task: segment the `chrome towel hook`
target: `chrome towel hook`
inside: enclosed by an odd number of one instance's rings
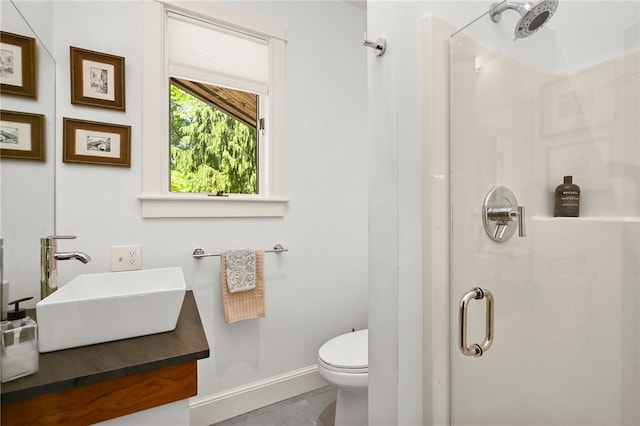
[[[370,48],[374,49],[374,56],[382,56],[386,50],[387,44],[386,39],[382,38],[378,38],[375,42],[367,40],[367,35],[365,31],[363,45]]]

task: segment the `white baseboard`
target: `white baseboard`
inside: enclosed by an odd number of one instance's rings
[[[200,398],[192,398],[190,402],[190,426],[207,426],[289,398],[327,386],[326,382],[321,378],[317,370],[317,365],[307,367],[216,394]]]

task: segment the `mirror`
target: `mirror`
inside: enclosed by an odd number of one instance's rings
[[[24,305],[32,308],[39,299],[40,261],[40,237],[55,234],[55,129],[56,125],[55,94],[56,63],[47,46],[51,44],[53,23],[49,11],[50,1],[0,1],[0,28],[5,32],[35,39],[35,66],[34,79],[36,87],[36,97],[2,93],[0,99],[2,111],[19,112],[17,115],[5,115],[2,122],[3,154],[10,143],[22,144],[23,140],[30,141],[31,145],[21,149],[34,151],[33,138],[17,137],[28,131],[14,124],[27,114],[41,116],[44,160],[8,158],[4,155],[0,158],[0,236],[4,241],[2,253],[2,278],[10,282],[9,300],[33,296],[33,300]],[[11,62],[13,53],[3,45],[2,72],[3,82],[13,71]],[[17,117],[9,121],[6,117]],[[32,123],[28,127],[38,126]]]

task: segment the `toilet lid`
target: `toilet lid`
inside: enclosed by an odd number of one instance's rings
[[[334,338],[325,343],[319,350],[318,355],[319,360],[329,366],[340,369],[349,370],[364,370],[368,369],[368,330],[366,329],[341,335]]]

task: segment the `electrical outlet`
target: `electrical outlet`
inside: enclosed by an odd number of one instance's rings
[[[111,246],[111,271],[119,271],[138,270],[142,269],[142,249],[140,245],[135,245],[131,246]]]

